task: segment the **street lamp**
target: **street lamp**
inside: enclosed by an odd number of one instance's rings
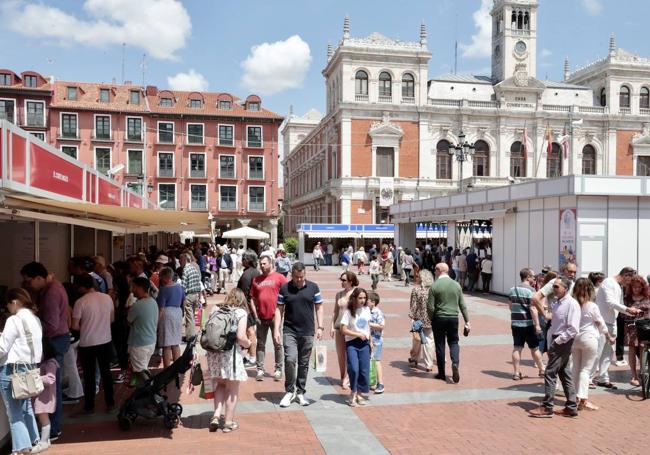
[[[456,158],[459,164],[459,192],[463,192],[463,163],[469,160],[470,157],[474,155],[475,148],[474,144],[469,144],[466,140],[465,134],[461,131],[458,137],[459,141],[458,145],[450,145],[449,151],[448,151],[451,156]]]

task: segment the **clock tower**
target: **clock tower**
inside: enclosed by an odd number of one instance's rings
[[[517,73],[526,73],[528,77],[536,78],[536,48],[537,0],[495,0],[491,13],[492,19],[492,79],[495,84],[513,76]]]

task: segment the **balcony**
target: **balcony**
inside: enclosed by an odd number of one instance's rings
[[[80,140],[80,139],[76,131],[60,130],[60,134],[57,138],[57,139],[64,140]]]
[[[627,115],[631,114],[631,108],[629,107],[620,107],[620,114]]]
[[[159,132],[158,137],[157,143],[160,144],[174,144],[174,137],[173,133],[163,133]]]
[[[203,211],[207,210],[207,202],[204,200],[196,200],[192,199],[190,203],[190,210],[197,211]]]
[[[157,172],[158,177],[163,178],[172,178],[174,177],[174,173],[173,169],[159,168],[158,169],[158,174]]]
[[[135,133],[127,133],[125,136],[125,142],[134,142],[139,143],[143,142],[143,140],[141,132],[137,132]]]
[[[237,209],[237,205],[235,200],[223,200],[223,198],[220,202],[219,206],[219,210],[224,211],[236,211]]]
[[[392,96],[390,95],[379,95],[378,98],[378,102],[381,103],[392,103]]]
[[[607,108],[606,107],[596,106],[580,106],[579,108],[579,112],[582,113],[590,113],[603,114],[607,112]]]
[[[367,102],[369,101],[369,97],[368,94],[355,94],[355,101],[358,102]]]
[[[92,140],[96,142],[112,142],[112,139],[110,133],[97,133],[93,135]]]
[[[224,138],[219,138],[218,143],[219,146],[230,147],[234,146],[234,141],[232,138],[228,139]]]
[[[571,106],[565,105],[554,105],[544,104],[543,106],[543,110],[545,111],[558,112],[570,112],[571,110]]]
[[[650,108],[640,108],[640,112],[639,110],[640,115],[650,115]]]
[[[205,169],[190,169],[189,172],[189,178],[196,178],[205,179],[206,177],[206,173]]]
[[[469,100],[468,102],[468,106],[471,107],[484,108],[495,109],[499,108],[499,102],[495,101],[475,101]]]
[[[403,96],[402,99],[402,104],[415,104],[415,97],[405,96]]]
[[[253,139],[254,140],[247,140],[246,147],[249,148],[262,148],[262,144],[261,140],[257,140]]]
[[[26,126],[31,127],[45,127],[45,120],[43,115],[41,114],[27,114],[26,123],[25,127]]]
[[[264,211],[265,209],[264,205],[264,201],[249,201],[249,208],[248,206],[249,211]]]

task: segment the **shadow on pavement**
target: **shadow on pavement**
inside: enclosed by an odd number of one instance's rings
[[[279,403],[285,394],[285,392],[255,392],[253,395],[257,401],[263,401],[270,402],[275,404]]]
[[[348,395],[339,394],[335,393],[331,393],[329,394],[325,394],[320,397],[319,401],[325,401],[334,402],[340,404],[345,404],[348,398]]]

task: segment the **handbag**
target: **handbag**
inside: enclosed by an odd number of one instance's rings
[[[27,324],[23,319],[19,318],[21,321],[25,332],[26,340],[30,350],[30,357],[32,364],[30,365],[25,362],[16,362],[14,366],[25,365],[27,371],[15,371],[10,377],[12,391],[12,395],[15,400],[21,400],[38,396],[44,389],[44,385],[38,368],[33,368],[34,364],[34,350],[32,334]]]
[[[191,384],[195,386],[198,386],[202,384],[203,380],[203,374],[200,362],[196,361],[193,366],[192,368],[191,375]]]

